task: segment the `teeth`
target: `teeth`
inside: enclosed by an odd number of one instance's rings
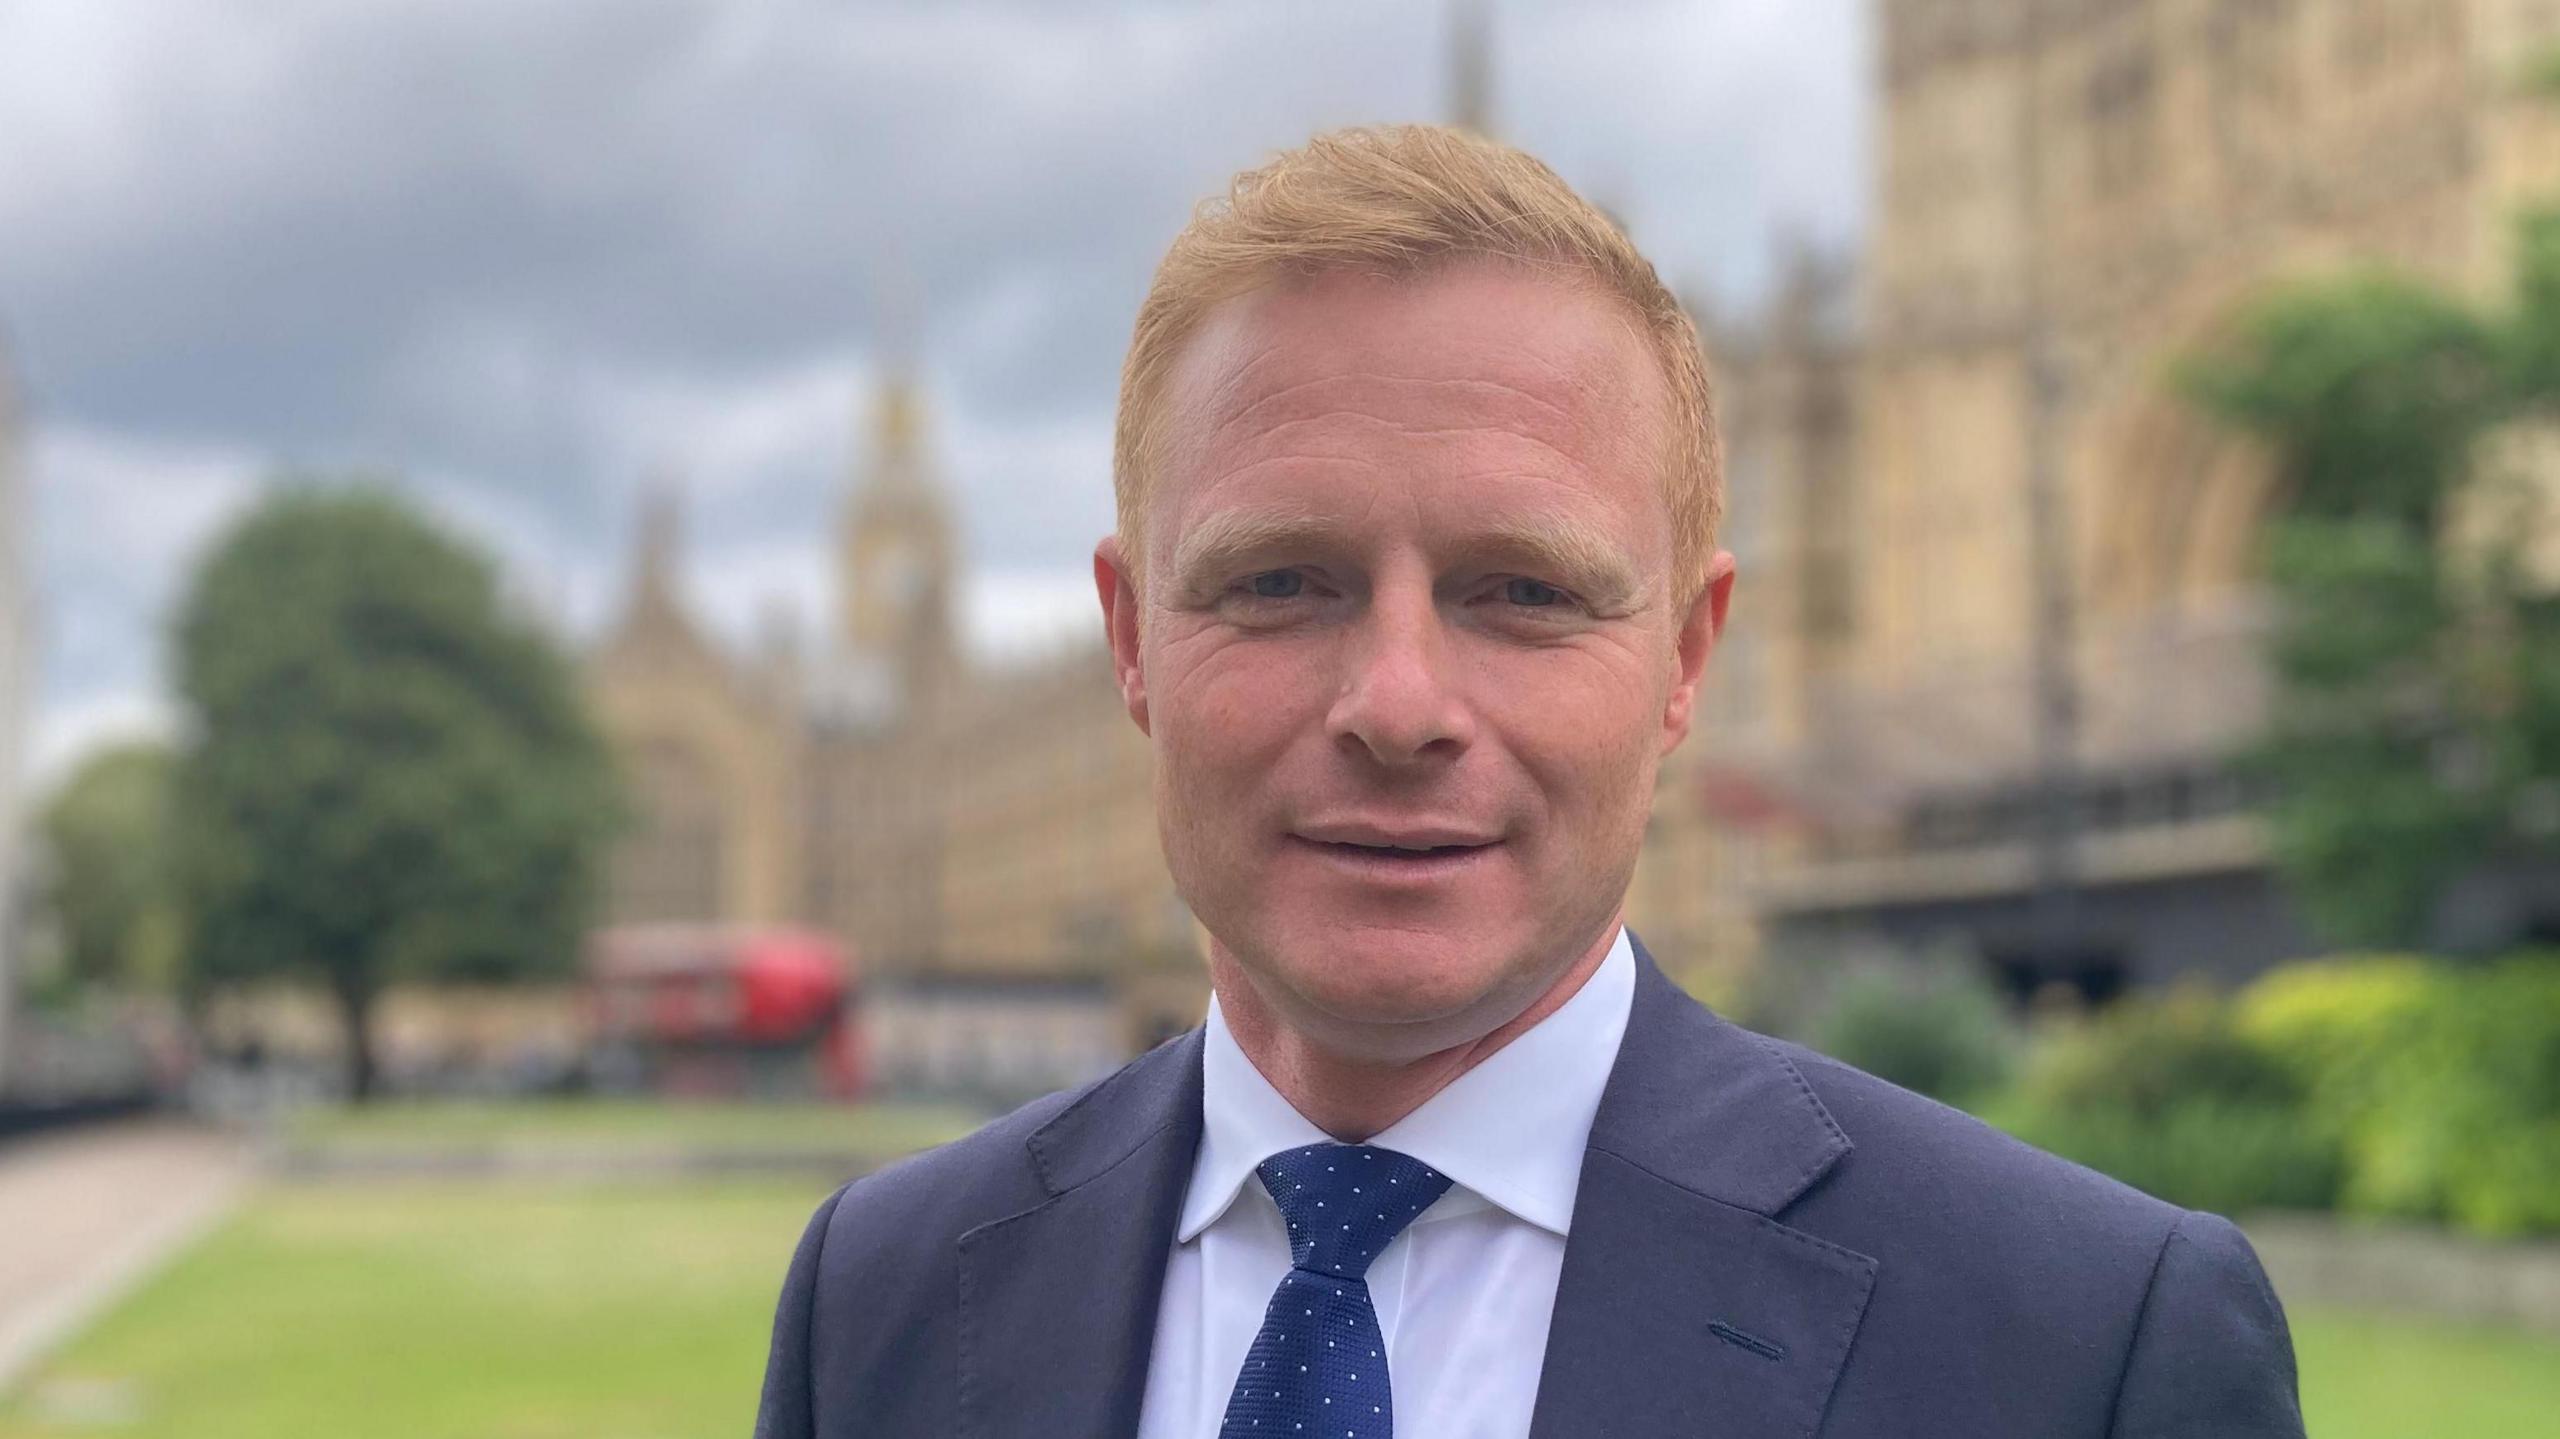
[[[1330,841],[1337,847],[1357,849],[1372,853],[1418,855],[1428,855],[1472,850],[1481,846],[1468,843],[1437,844],[1384,842],[1374,843],[1351,841]]]

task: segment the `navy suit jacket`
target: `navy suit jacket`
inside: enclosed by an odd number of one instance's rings
[[[2302,1428],[2286,1320],[2251,1248],[2228,1221],[2158,1201],[1843,1064],[1730,1025],[1670,983],[1639,944],[1632,1013],[1588,1141],[1532,1419],[1535,1439],[1856,1436],[2300,1436]],[[848,1184],[820,1204],[791,1258],[778,1305],[755,1434],[761,1439],[1018,1439],[1135,1434],[1165,1268],[1202,1129],[1200,1029],[1191,1030],[1085,1088],[1042,1098],[962,1139]]]

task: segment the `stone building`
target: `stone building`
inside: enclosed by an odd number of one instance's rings
[[[2228,761],[2262,714],[2264,607],[2251,573],[2254,540],[2275,505],[2267,468],[2170,393],[2164,366],[2214,336],[2266,283],[2351,260],[2386,260],[2479,296],[2501,282],[2514,211],[2560,186],[2560,126],[2514,82],[2525,59],[2560,41],[2560,0],[1878,0],[1873,221],[1861,258],[1796,255],[1766,309],[1747,323],[1704,317],[1730,466],[1727,533],[1742,575],[1692,739],[1666,764],[1628,912],[1666,967],[1700,981],[1774,951],[1873,933],[1903,944],[1958,934],[2025,989],[2059,979],[2096,993],[2196,969],[2235,975],[2314,946],[2272,879],[2253,796]],[[1001,672],[972,667],[952,635],[960,548],[917,394],[896,382],[881,393],[837,541],[841,610],[806,645],[782,624],[754,658],[724,656],[687,617],[675,581],[679,528],[670,499],[650,511],[621,620],[592,657],[594,698],[642,790],[647,819],[614,868],[613,916],[812,922],[853,940],[878,980],[877,1033],[894,1070],[1031,1088],[1196,1019],[1206,993],[1192,924],[1162,871],[1143,739],[1125,718],[1100,641]],[[2553,922],[2560,896],[2493,882],[2455,905],[2449,944]],[[1455,113],[1482,129],[1489,106],[1488,38],[1478,11],[1461,9],[1451,58]],[[1644,194],[1632,208],[1657,220],[1683,198]]]
[[[2210,339],[2266,284],[2351,260],[2380,260],[2484,298],[2502,281],[2515,211],[2560,187],[2560,128],[2517,82],[2529,60],[2560,40],[2560,3],[2522,0],[1888,0],[1878,8],[1879,143],[1863,274],[1805,266],[1766,326],[1717,338],[1734,458],[1734,540],[1742,565],[1708,787],[1736,819],[1714,865],[1765,943],[1824,943],[1857,929],[1913,940],[1952,930],[1982,947],[2024,987],[2058,977],[2099,992],[2193,967],[2238,973],[2313,946],[2272,882],[2252,796],[2226,761],[2262,715],[2264,609],[2252,572],[2255,537],[2276,505],[2268,467],[2172,394],[2165,367]],[[2492,883],[2448,909],[2443,942],[2475,942],[2554,923],[2560,893]],[[2057,928],[2036,893],[2073,892]]]
[[[1188,914],[1173,894],[1158,853],[1145,740],[1128,721],[1098,637],[1045,659],[993,671],[971,666],[955,634],[959,543],[948,499],[933,470],[922,398],[901,378],[877,395],[864,464],[847,488],[836,545],[839,611],[809,644],[777,618],[761,653],[744,661],[722,653],[687,612],[678,587],[680,532],[672,494],[651,501],[619,618],[588,659],[588,691],[640,800],[640,824],[615,853],[607,894],[610,920],[814,924],[855,948],[866,972],[874,1063],[890,1084],[997,1094],[1036,1092],[1110,1066],[1131,1047],[1195,1020],[1206,993]]]
[[[725,657],[687,613],[678,590],[678,522],[672,495],[659,495],[644,521],[620,618],[589,659],[589,693],[639,793],[641,824],[615,854],[607,919],[811,923],[850,942],[871,979],[870,1034],[876,1062],[889,1083],[997,1094],[1037,1092],[1112,1067],[1133,1050],[1199,1021],[1209,994],[1196,925],[1165,873],[1154,814],[1149,744],[1127,717],[1096,616],[1091,640],[1000,670],[972,666],[954,634],[961,548],[949,501],[934,472],[924,401],[907,379],[894,377],[876,396],[859,472],[850,478],[835,548],[839,612],[807,645],[779,619],[756,658]],[[1482,128],[1490,104],[1489,33],[1478,7],[1457,10],[1448,55],[1456,120]]]

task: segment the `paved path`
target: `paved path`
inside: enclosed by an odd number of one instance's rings
[[[253,1168],[249,1147],[235,1136],[178,1121],[144,1118],[16,1139],[0,1146],[0,1392],[6,1392],[27,1369],[225,1213],[244,1188]]]

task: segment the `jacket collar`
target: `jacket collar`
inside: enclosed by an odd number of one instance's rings
[[[969,1229],[958,1241],[958,1432],[966,1439],[1023,1439],[1054,1435],[1126,1435],[1136,1433],[1165,1269],[1201,1131],[1201,1030],[1194,1029],[1157,1047],[1095,1086],[1028,1137],[1027,1157],[1047,1198],[1027,1211]]]
[[[1773,1218],[1829,1173],[1853,1146],[1794,1066],[1768,1041],[1717,1016],[1676,986],[1637,940],[1637,989],[1620,1053],[1594,1120],[1589,1147],[1617,1156],[1702,1197]]]
[[[1532,1439],[1713,1433],[1751,1439],[1810,1435],[1817,1429],[1874,1285],[1876,1261],[1785,1225],[1778,1216],[1849,1156],[1851,1143],[1782,1051],[1716,1016],[1669,982],[1639,942],[1637,989],[1624,1042],[1594,1123],[1561,1272],[1531,1431]]]
[[[1705,1427],[1748,1439],[1810,1434],[1818,1423],[1874,1284],[1876,1261],[1781,1224],[1778,1216],[1848,1156],[1852,1145],[1788,1059],[1765,1041],[1718,1018],[1674,986],[1635,939],[1636,987],[1625,1034],[1586,1148],[1532,1428],[1533,1439],[1688,1434]],[[1164,1274],[1201,1133],[1202,1030],[1194,1029],[1132,1062],[1033,1132],[1026,1150],[1046,1198],[1028,1211],[973,1228],[959,1239],[960,1433],[970,1439],[1136,1432]]]
[[[1792,1064],[1766,1040],[1719,1017],[1682,991],[1664,974],[1639,937],[1629,932],[1637,986],[1620,1048],[1593,1122],[1590,1145],[1641,1164],[1700,1195],[1771,1217],[1782,1211],[1850,1152],[1852,1144]],[[1027,1149],[1046,1193],[1059,1197],[1167,1137],[1192,1148],[1198,1143],[1204,1028],[1196,1027],[1132,1061],[1028,1136]]]
[[[1635,985],[1632,941],[1620,926],[1601,962],[1565,1003],[1365,1142],[1409,1155],[1454,1181],[1454,1188],[1416,1221],[1429,1225],[1493,1206],[1561,1237],[1569,1233],[1573,1198],[1592,1121],[1620,1047]],[[1205,1027],[1202,1144],[1185,1199],[1178,1239],[1185,1244],[1237,1203],[1263,1160],[1293,1148],[1331,1139],[1273,1087],[1241,1050],[1213,997]]]

